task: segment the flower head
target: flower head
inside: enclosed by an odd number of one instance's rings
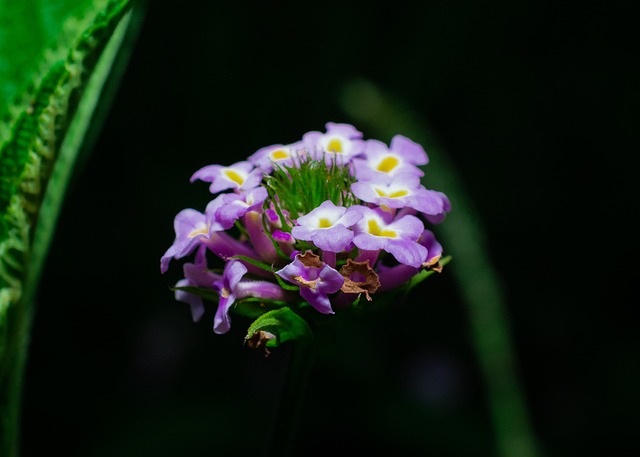
[[[217,302],[213,326],[215,334],[228,333],[233,313],[256,318],[246,339],[250,347],[272,348],[284,339],[309,331],[305,320],[324,315],[338,315],[346,309],[362,307],[359,301],[392,303],[395,292],[408,284],[413,285],[434,271],[441,272],[443,248],[425,224],[442,222],[452,205],[444,193],[426,188],[420,183],[429,157],[420,145],[401,135],[394,136],[389,146],[377,140],[364,140],[361,132],[349,124],[328,122],[324,132],[315,131],[304,134],[300,140],[289,144],[275,144],[256,150],[247,160],[228,165],[208,165],[195,172],[190,179],[210,182],[209,191],[215,195],[203,213],[191,208],[179,211],[174,220],[175,240],[161,257],[161,272],[165,274],[171,261],[195,254],[195,261],[183,264],[184,277],[176,285],[175,299],[190,304],[194,321],[201,319],[208,301]],[[210,265],[212,261],[223,262],[223,271]]]

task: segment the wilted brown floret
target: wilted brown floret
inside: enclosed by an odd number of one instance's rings
[[[346,293],[364,293],[368,301],[371,301],[370,293],[375,293],[380,286],[379,278],[377,274],[371,267],[368,261],[357,262],[347,258],[347,264],[340,269],[340,273],[344,278],[344,283],[340,290]]]
[[[267,357],[270,355],[270,351],[266,345],[268,341],[276,338],[276,335],[270,332],[261,330],[252,335],[250,338],[246,339],[247,345],[252,349],[262,349],[264,353],[265,357]]]

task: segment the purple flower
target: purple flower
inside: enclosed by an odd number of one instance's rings
[[[383,250],[392,254],[397,261],[403,264],[418,267],[424,262],[427,256],[427,249],[417,242],[424,229],[423,223],[416,216],[406,215],[389,223],[386,222],[383,211],[379,209],[373,209],[361,206],[351,208],[359,208],[363,217],[354,227],[355,235],[352,242],[359,248],[368,251],[374,251]]]
[[[214,318],[214,332],[218,334],[223,334],[228,332],[231,324],[229,311],[236,299],[236,295],[234,293],[234,289],[248,270],[240,261],[230,260],[225,266],[222,279],[213,283],[213,288],[219,293],[219,302],[217,311]]]
[[[381,286],[379,290],[384,291],[394,289],[401,286],[411,279],[411,278],[420,271],[420,268],[428,268],[437,271],[441,271],[442,267],[438,263],[443,252],[441,244],[437,241],[432,231],[425,229],[420,237],[418,241],[420,245],[424,246],[428,252],[427,257],[419,269],[408,265],[401,264],[390,267],[382,265],[379,268],[379,278]]]
[[[329,299],[327,295],[339,291],[344,282],[343,276],[337,271],[322,262],[318,256],[309,251],[304,254],[297,254],[292,262],[280,270],[276,272],[282,278],[296,285],[300,286],[300,295],[304,299],[313,307],[318,311],[324,314],[333,314],[334,312]]]
[[[307,214],[297,219],[297,226],[293,227],[291,233],[295,238],[307,241],[311,241],[319,248],[325,251],[334,252],[340,252],[346,248],[353,238],[354,234],[349,228],[353,226],[362,216],[359,211],[354,211],[337,205],[328,200]]]
[[[442,255],[443,251],[442,245],[438,242],[433,232],[425,228],[418,242],[425,247],[428,251],[427,257],[423,266],[428,267],[433,265],[438,262]]]
[[[277,144],[262,148],[257,151],[247,159],[247,160],[264,171],[264,172],[269,173],[273,170],[275,164],[281,166],[294,166],[298,163],[299,156],[305,154],[303,142],[298,142],[288,145]]]
[[[176,236],[174,242],[167,250],[161,258],[161,272],[166,273],[171,259],[179,259],[192,253],[196,247],[205,242],[217,231],[223,230],[223,227],[215,220],[215,212],[223,203],[219,196],[210,202],[207,206],[204,214],[194,209],[185,209],[179,212],[174,219],[174,229]]]
[[[242,190],[250,190],[258,186],[262,179],[262,170],[255,168],[250,162],[242,161],[227,167],[219,165],[212,165],[206,166],[195,172],[190,179],[190,181],[200,180],[211,183],[209,188],[210,192],[214,194],[227,189]]]
[[[450,212],[452,208],[449,198],[442,192],[430,190],[429,192],[436,194],[442,199],[442,208],[440,212],[436,212],[439,207],[432,208],[430,212],[422,211],[425,217],[430,223],[434,224],[438,224],[442,222],[445,218],[448,212]]]
[[[206,246],[201,246],[196,255],[196,259],[194,263],[185,263],[183,266],[184,279],[180,280],[176,283],[176,287],[184,287],[188,286],[195,287],[211,287],[213,283],[220,280],[221,276],[208,269],[205,256]],[[175,300],[189,304],[194,322],[198,322],[205,312],[202,297],[198,295],[182,290],[175,290]]]
[[[359,158],[354,160],[354,164],[356,168],[356,176],[359,181],[377,181],[383,175],[394,176],[403,173],[408,173],[416,175],[420,177],[425,174],[416,166],[428,164],[428,158],[425,151],[420,145],[401,135],[397,135],[392,138],[391,144],[389,148],[383,143],[376,140],[368,140],[366,144],[364,158]]]
[[[302,141],[306,148],[316,160],[321,160],[324,155],[328,164],[335,160],[340,166],[350,162],[352,158],[361,155],[364,151],[365,144],[362,138],[362,133],[355,129],[352,125],[330,122],[325,125],[326,133],[314,131],[305,134]]]
[[[248,272],[247,267],[237,260],[230,260],[225,266],[222,278],[213,283],[213,288],[219,293],[219,302],[217,311],[214,320],[214,332],[219,334],[228,333],[231,323],[229,312],[232,305],[238,300],[249,297],[254,297],[269,300],[277,300],[282,301],[288,299],[287,295],[277,284],[268,281],[254,280],[246,280],[242,277]]]
[[[269,195],[265,187],[259,186],[247,192],[239,194],[232,193],[221,195],[223,203],[216,212],[216,218],[220,223],[224,229],[228,229],[232,227],[236,221],[250,211],[259,211],[264,201]]]
[[[419,176],[409,173],[402,173],[392,177],[388,176],[375,181],[360,181],[352,184],[351,189],[354,195],[365,202],[372,203],[379,206],[386,206],[390,208],[401,208],[405,207],[412,208],[427,215],[436,217],[450,210],[450,203],[443,193],[425,189],[421,184]]]

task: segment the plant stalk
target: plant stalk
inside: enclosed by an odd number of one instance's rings
[[[295,453],[299,420],[303,405],[311,371],[314,365],[315,357],[313,343],[310,339],[304,338],[292,342],[287,370],[276,414],[276,418],[269,448],[268,457],[293,457]]]

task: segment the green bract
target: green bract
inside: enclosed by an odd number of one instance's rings
[[[351,186],[356,180],[349,167],[339,165],[334,161],[328,166],[324,160],[315,160],[307,158],[301,158],[297,167],[275,164],[272,174],[266,175],[263,182],[269,193],[283,224],[290,232],[291,228],[283,214],[283,210],[287,212],[292,219],[308,213],[328,200],[337,205],[348,207],[355,204],[357,200],[351,191]]]

